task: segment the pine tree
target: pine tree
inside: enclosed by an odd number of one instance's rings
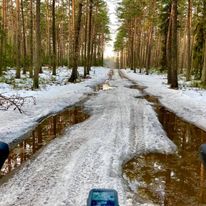
[[[41,37],[40,20],[40,12],[41,4],[41,0],[36,0],[36,52],[35,57],[36,55],[35,62],[35,66],[33,82],[33,87],[34,89],[38,89],[39,87],[39,75],[41,64]]]

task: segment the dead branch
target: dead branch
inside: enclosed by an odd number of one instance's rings
[[[34,103],[32,104],[36,105],[36,101],[35,97],[32,96],[22,97],[18,95],[13,95],[8,97],[4,95],[0,94],[0,110],[9,110],[7,109],[11,108],[15,110],[17,109],[20,113],[23,113],[22,107],[27,103]]]

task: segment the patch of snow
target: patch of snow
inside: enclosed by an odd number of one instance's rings
[[[145,89],[146,93],[159,97],[159,101],[168,109],[184,119],[189,122],[206,131],[206,90],[199,89],[195,88],[186,88],[178,90],[170,89],[166,82],[166,77],[163,75],[158,75],[154,74],[150,75],[146,75],[134,73],[129,70],[122,70],[123,73],[130,79],[138,84],[142,86],[148,87]]]

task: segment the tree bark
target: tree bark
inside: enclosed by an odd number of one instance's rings
[[[0,24],[1,29],[3,32],[2,36],[1,34],[1,40],[0,38],[1,43],[0,48],[0,76],[2,76],[2,72],[4,64],[4,59],[7,41],[7,2],[8,1],[4,0],[2,2],[2,11],[1,26]]]
[[[135,41],[134,43],[135,33],[135,27],[134,29],[135,25],[135,20],[132,20],[131,22],[131,26],[130,30],[131,34],[131,70],[134,70],[134,73],[136,73],[136,68],[134,66],[134,47],[135,49],[134,45]]]
[[[191,59],[192,61],[191,46],[191,33],[192,17],[192,0],[188,0],[188,13],[187,28],[187,35],[188,39],[187,46],[188,44],[187,53],[187,67],[186,80],[189,81],[191,77],[191,71],[192,63]]]
[[[73,61],[73,65],[71,77],[70,76],[69,82],[76,82],[76,81],[78,77],[78,70],[77,72],[78,67],[79,51],[79,43],[80,31],[81,25],[82,9],[82,2],[79,2],[79,7],[78,16],[75,32],[74,50]]]
[[[152,40],[153,30],[153,26],[151,25],[149,29],[148,39],[147,48],[146,64],[146,75],[149,75],[149,72],[151,64],[151,59],[152,45]]]
[[[4,56],[3,51],[3,44],[4,40],[3,35],[1,35],[1,39],[0,50],[0,76],[2,76],[3,70],[3,54]],[[1,21],[0,28],[1,30],[3,27],[3,25]]]
[[[33,0],[30,0],[30,68],[29,70],[30,78],[34,77],[33,76]]]
[[[201,80],[204,85],[206,85],[206,34],[204,31],[204,52],[203,56],[204,60],[201,76]],[[205,20],[206,18],[206,1],[204,1],[203,4],[203,20]]]
[[[91,60],[92,60],[91,58],[92,54],[91,54],[92,34],[92,21],[93,5],[93,0],[90,0],[89,5],[89,20],[88,25],[89,23],[88,27],[89,25],[88,30],[89,30],[88,33],[88,39],[87,54],[87,73],[88,75],[91,68]]]
[[[172,8],[170,11],[169,19],[169,23],[167,35],[166,50],[166,59],[168,74],[167,76],[168,84],[171,84],[172,80],[172,72],[171,57],[171,50],[172,42],[171,44],[172,38]]]
[[[73,30],[73,34],[75,34],[75,0],[72,0],[72,24]]]
[[[26,74],[27,68],[27,55],[26,40],[25,28],[25,24],[24,9],[23,0],[21,0],[21,6],[22,22],[23,38],[23,74]]]
[[[203,66],[201,79],[202,83],[206,85],[206,40],[205,38],[204,52],[204,62]]]
[[[171,83],[171,88],[178,88],[177,70],[178,64],[178,60],[177,62],[178,57],[177,52],[178,54],[177,39],[177,0],[173,0],[172,3],[172,29],[171,34],[172,38],[171,41],[172,45],[171,50],[172,73],[171,78],[172,76]]]
[[[51,74],[56,75],[56,24],[55,9],[55,5],[56,1],[54,0],[53,0],[52,9],[52,33],[53,49],[53,59],[52,57],[53,65],[53,73]]]
[[[88,8],[89,0],[87,0],[86,3],[86,9],[85,24],[85,35],[84,42],[85,40],[84,44],[85,42],[84,49],[84,56],[85,54],[84,59],[84,78],[86,77],[87,73],[87,54],[88,38]]]
[[[46,24],[47,36],[47,41],[48,39],[47,44],[46,51],[46,55],[48,55],[48,61],[49,67],[52,66],[52,62],[51,62],[52,60],[51,55],[52,57],[51,44],[51,38],[50,23],[51,25],[50,21],[51,23],[50,16],[50,0],[45,0],[46,6],[46,22],[47,26]]]
[[[38,89],[39,87],[39,75],[41,64],[41,35],[40,31],[41,33],[40,24],[40,12],[41,0],[36,0],[36,52],[35,67],[33,83],[33,87],[34,89]]]
[[[16,77],[18,80],[21,76],[20,62],[21,54],[20,55],[21,51],[21,39],[20,24],[20,4],[19,0],[16,0],[16,68],[17,66],[16,73]]]

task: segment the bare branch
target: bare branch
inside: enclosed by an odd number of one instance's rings
[[[8,110],[9,108],[13,108],[15,111],[16,109],[21,113],[23,113],[22,107],[27,103],[33,103],[34,105],[36,104],[36,100],[35,97],[32,96],[22,97],[18,95],[13,95],[9,97],[8,97],[4,95],[0,94],[0,110]]]

